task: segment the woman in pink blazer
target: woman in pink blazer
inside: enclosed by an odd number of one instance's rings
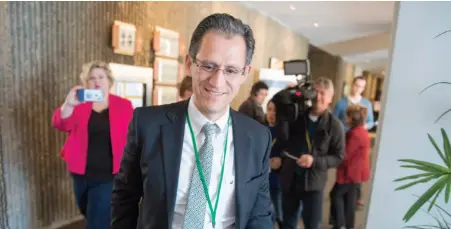
[[[83,86],[76,86],[70,90],[63,105],[55,111],[52,120],[53,126],[57,129],[68,133],[69,135],[60,154],[66,163],[73,180],[74,195],[80,211],[85,217],[87,221],[87,229],[109,229],[110,219],[110,205],[113,177],[118,171],[126,140],[128,126],[133,114],[133,108],[131,102],[127,100],[109,93],[114,81],[111,71],[107,63],[95,61],[85,65],[80,76]],[[95,88],[103,90],[105,97],[104,102],[79,102],[76,96],[76,90],[84,87],[91,89]]]

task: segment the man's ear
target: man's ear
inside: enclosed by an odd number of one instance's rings
[[[250,74],[251,69],[252,71],[252,66],[250,65],[248,65],[245,70],[246,75]]]
[[[249,65],[245,67],[244,72],[244,76],[242,82],[243,83],[246,81],[249,75],[252,68],[252,67],[253,66]]]
[[[186,55],[185,60],[185,72],[188,74],[185,74],[191,76],[191,69],[192,61],[189,55]]]

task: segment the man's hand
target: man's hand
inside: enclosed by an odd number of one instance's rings
[[[297,163],[300,167],[305,168],[309,168],[311,167],[313,162],[313,158],[312,156],[308,154],[305,154],[301,156],[297,161]]]
[[[281,166],[281,158],[279,157],[274,157],[270,159],[270,165],[271,169],[276,170],[280,168]]]

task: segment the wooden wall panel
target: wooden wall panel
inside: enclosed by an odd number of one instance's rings
[[[5,169],[7,162],[5,159],[6,153],[5,149],[6,143],[4,143],[7,127],[6,123],[9,121],[6,117],[7,111],[7,102],[6,97],[8,90],[8,82],[10,82],[12,78],[10,73],[11,71],[10,48],[10,37],[8,31],[9,26],[8,13],[8,5],[6,1],[0,1],[0,228],[8,228],[7,200],[6,189],[6,178],[8,174]]]
[[[96,59],[125,64],[144,66],[151,66],[150,53],[153,28],[157,25],[179,32],[185,39],[187,48],[193,31],[201,19],[214,12],[226,12],[242,18],[244,22],[250,23],[256,35],[257,48],[254,55],[253,65],[258,68],[267,67],[270,56],[277,56],[282,59],[305,58],[307,54],[307,41],[286,28],[254,11],[249,10],[235,3],[213,2],[0,2],[0,87],[1,91],[0,102],[1,107],[0,120],[0,228],[10,229],[36,229],[54,226],[79,216],[72,194],[72,184],[64,163],[58,156],[66,135],[53,129],[51,125],[51,116],[55,108],[61,105],[69,89],[79,82],[78,77],[83,63]],[[143,48],[133,56],[114,55],[111,45],[111,27],[115,19],[136,25],[142,39]],[[244,85],[233,106],[236,107],[247,97],[252,80]]]
[[[339,74],[340,58],[324,51],[310,44],[309,48],[308,57],[310,61],[311,73],[314,79],[321,77],[325,77],[331,79],[334,84],[335,95],[334,96],[334,102],[341,95],[341,91],[342,85],[338,85],[343,83],[336,79]]]

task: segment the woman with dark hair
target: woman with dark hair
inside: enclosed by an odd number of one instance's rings
[[[346,147],[344,160],[341,165],[337,168],[336,179],[336,183],[331,193],[331,197],[332,207],[331,212],[335,219],[333,226],[334,229],[349,229],[354,228],[355,220],[355,214],[357,190],[358,185],[369,180],[370,174],[369,156],[370,146],[370,140],[368,132],[365,128],[365,121],[367,117],[368,109],[361,105],[355,104],[350,104],[346,110],[346,121],[350,128],[349,132],[346,135]]]
[[[267,103],[266,124],[270,130],[272,137],[272,141],[273,147],[270,156],[270,163],[271,171],[269,175],[270,190],[270,194],[272,201],[274,209],[273,222],[278,224],[281,228],[282,216],[282,196],[279,178],[279,173],[281,165],[280,148],[278,143],[277,145],[276,132],[276,108],[274,103],[272,100]]]

